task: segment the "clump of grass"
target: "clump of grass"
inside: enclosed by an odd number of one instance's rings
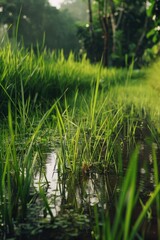
[[[126,141],[131,149],[136,142],[136,134],[140,127],[141,121],[143,121],[143,117],[137,116],[138,113],[134,107],[128,107],[128,103],[123,104],[113,101],[114,95],[107,94],[106,97],[102,89],[100,92],[100,82],[98,77],[96,85],[92,85],[91,94],[89,95],[78,95],[78,91],[75,95],[75,97],[71,105],[65,97],[63,106],[57,106],[56,110],[57,128],[58,134],[60,137],[60,142],[61,150],[59,153],[60,162],[73,172],[81,171],[85,165],[89,168],[93,166],[100,165],[106,169],[113,168],[117,173],[119,164],[117,160],[118,155],[117,148],[123,148],[123,142]]]
[[[44,114],[38,122],[35,122],[34,115],[32,121],[28,114],[31,107],[30,104],[30,100],[25,100],[23,94],[23,86],[22,88],[22,102],[18,101],[17,107],[9,102],[8,107],[8,129],[4,129],[1,141],[0,169],[0,223],[3,228],[3,232],[12,236],[14,233],[15,222],[24,221],[27,215],[28,208],[34,198],[37,194],[37,191],[34,186],[34,174],[37,168],[38,159],[40,156],[40,152],[35,147],[37,139],[40,134],[40,130],[47,119],[50,115],[54,109],[57,103],[53,104],[51,108]],[[21,137],[18,142],[17,137]],[[30,127],[27,130],[27,124]]]
[[[0,218],[4,225],[5,231],[9,234],[13,234],[14,230],[14,219],[19,217],[23,219],[26,215],[27,207],[28,202],[29,204],[30,193],[30,189],[32,184],[34,168],[38,153],[33,153],[32,148],[32,143],[30,143],[28,147],[23,156],[18,155],[15,143],[15,133],[13,127],[13,121],[11,111],[11,106],[9,103],[8,112],[8,120],[9,132],[6,132],[4,139],[3,148],[3,153],[1,156],[1,173],[2,173],[0,182],[1,186],[0,203]]]

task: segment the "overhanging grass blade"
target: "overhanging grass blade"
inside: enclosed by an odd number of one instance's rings
[[[138,231],[145,216],[148,210],[151,206],[153,202],[156,198],[157,196],[160,192],[160,184],[158,184],[155,189],[153,193],[152,193],[150,197],[144,206],[141,213],[140,214],[135,223],[133,226],[130,236],[130,240],[135,239],[133,238],[137,235],[136,234]]]

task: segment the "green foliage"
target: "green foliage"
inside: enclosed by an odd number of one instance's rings
[[[143,63],[142,58],[144,52],[146,48],[153,46],[152,39],[148,39],[147,34],[148,32],[148,36],[153,34],[157,36],[154,42],[155,43],[159,42],[158,41],[159,30],[155,31],[155,25],[152,19],[153,14],[152,12],[152,17],[149,12],[150,11],[150,7],[146,14],[146,2],[137,0],[138,1],[94,1],[92,8],[94,40],[92,44],[91,34],[89,30],[85,26],[79,28],[79,35],[82,41],[88,57],[94,62],[97,61],[101,61],[104,49],[104,44],[105,38],[107,38],[108,44],[106,54],[109,56],[108,65],[125,66],[125,56],[128,56],[129,63],[131,63],[133,56],[136,60],[137,67]],[[104,16],[106,16],[107,24],[104,29]],[[157,4],[156,2],[153,9],[157,8]],[[159,20],[157,19],[157,25]]]
[[[147,15],[152,18],[153,27],[152,27],[149,32],[148,30],[147,38],[151,38],[154,44],[158,43],[160,39],[159,29],[160,27],[160,20],[159,16],[160,12],[160,5],[159,1],[155,0],[150,0],[152,1],[148,1]]]
[[[152,64],[152,62],[157,60],[158,57],[159,59],[160,49],[160,44],[158,43],[154,45],[153,46],[153,47],[145,49],[144,53],[142,57],[143,64],[146,65]]]

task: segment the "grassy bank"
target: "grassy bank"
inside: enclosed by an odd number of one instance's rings
[[[49,100],[51,101],[56,98],[60,97],[66,90],[68,95],[75,93],[76,89],[78,89],[83,92],[90,89],[92,85],[96,82],[98,72],[100,72],[100,76],[101,85],[107,88],[113,85],[124,84],[127,80],[129,76],[127,69],[105,69],[101,68],[99,64],[92,66],[86,58],[85,55],[83,58],[76,61],[74,56],[72,52],[66,60],[62,52],[57,53],[55,52],[50,53],[45,51],[35,54],[32,50],[28,52],[22,48],[16,51],[12,50],[10,44],[5,47],[0,49],[0,83],[1,109],[3,109],[3,104],[6,107],[8,100],[16,101],[16,98],[21,98],[21,85],[23,85],[25,98],[31,97],[35,102],[37,98],[41,100],[41,104],[44,101]],[[134,73],[135,77],[138,77],[142,73]]]

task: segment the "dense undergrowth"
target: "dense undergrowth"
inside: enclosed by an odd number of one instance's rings
[[[141,238],[139,229],[149,210],[156,201],[157,235],[160,239],[159,192],[160,192],[158,163],[155,148],[152,152],[152,163],[154,170],[154,186],[153,193],[144,203],[140,198],[140,194],[136,184],[139,154],[140,148],[136,145],[147,144],[151,146],[156,144],[158,149],[160,142],[160,122],[158,82],[155,78],[158,74],[158,62],[151,70],[135,71],[132,64],[129,69],[105,69],[98,65],[92,65],[84,58],[75,62],[74,55],[70,54],[69,58],[65,59],[62,52],[58,54],[45,52],[35,55],[33,51],[27,52],[23,49],[12,51],[10,45],[0,51],[0,105],[3,121],[1,117],[0,162],[0,235],[5,239],[9,236],[15,236],[20,230],[20,224],[27,222],[29,209],[40,200],[44,210],[49,215],[50,219],[47,226],[54,230],[56,219],[53,215],[50,200],[46,196],[46,187],[48,183],[45,177],[43,150],[54,147],[59,160],[58,169],[60,176],[74,176],[74,179],[81,179],[87,177],[89,173],[96,172],[103,174],[113,173],[118,176],[120,174],[125,175],[118,201],[116,206],[115,221],[112,228],[112,221],[108,210],[101,227],[98,210],[94,209],[95,222],[93,227],[88,227],[92,233],[91,239],[114,239],[120,227],[119,239],[134,239],[135,235],[141,239],[145,239],[145,232]],[[133,224],[132,214],[137,201],[141,201],[141,211]],[[35,174],[41,171],[37,188],[34,184]],[[128,171],[124,171],[123,157],[128,163],[131,158]],[[37,222],[35,232],[46,227],[45,223],[41,228]],[[125,213],[124,224],[120,223]],[[127,197],[130,193],[130,202]],[[130,157],[135,148],[135,153]],[[72,239],[69,235],[67,239]]]

